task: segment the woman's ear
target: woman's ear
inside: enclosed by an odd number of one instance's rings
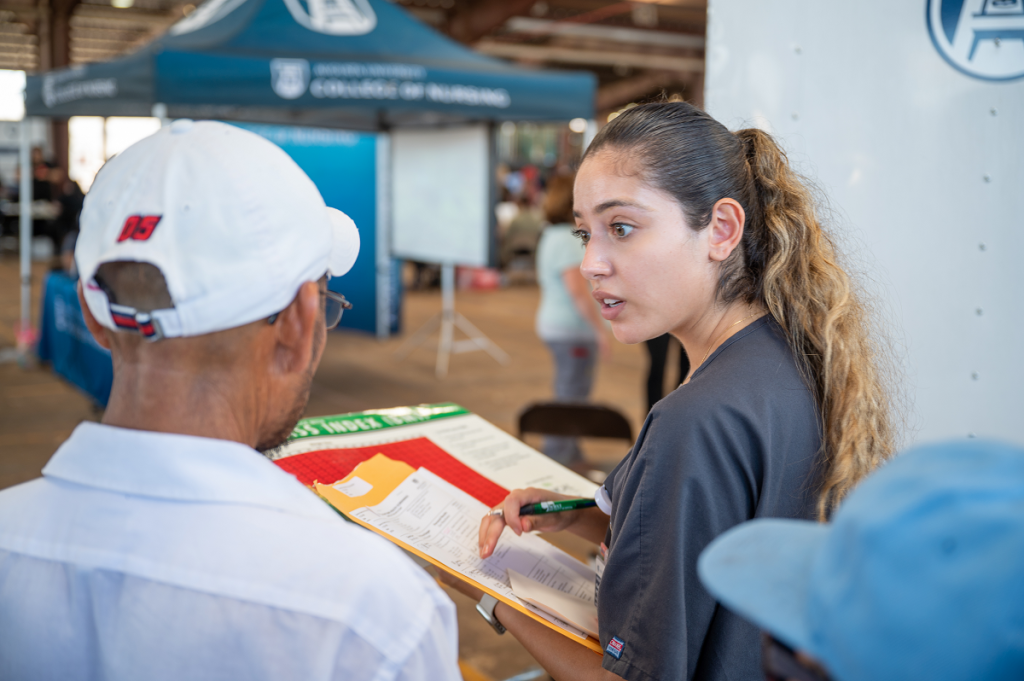
[[[745,223],[745,212],[741,205],[732,198],[722,198],[713,206],[710,224],[708,228],[709,250],[709,258],[713,261],[721,262],[727,259],[740,242],[742,237]]]
[[[108,336],[108,330],[99,323],[92,314],[84,298],[83,286],[80,279],[77,285],[77,293],[84,320],[88,329],[98,344],[105,349],[110,350],[112,345]]]

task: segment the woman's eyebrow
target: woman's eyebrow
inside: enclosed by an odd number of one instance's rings
[[[651,208],[643,204],[631,201],[620,199],[613,199],[600,204],[595,208],[595,212],[599,214],[611,208],[618,207],[636,208],[646,212],[651,212]],[[573,213],[575,217],[581,217],[579,211],[574,210]]]

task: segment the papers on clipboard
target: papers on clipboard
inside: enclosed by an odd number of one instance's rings
[[[357,466],[348,477],[331,485],[314,484],[318,494],[354,521],[374,531],[433,564],[475,584],[490,594],[592,649],[600,650],[596,638],[596,609],[593,605],[594,574],[590,568],[537,536],[530,534],[518,536],[506,528],[494,554],[484,561],[478,555],[478,532],[480,520],[489,507],[425,468],[414,469],[409,465],[378,454]],[[588,594],[594,622],[565,607],[566,603],[587,599]],[[564,611],[584,622],[585,628],[566,621],[559,613]],[[510,579],[513,572],[516,577],[528,598],[520,598]],[[560,593],[565,597],[545,608],[544,597]]]
[[[513,593],[516,597],[565,622],[582,631],[595,639],[599,638],[597,611],[593,598],[593,584],[589,590],[590,598],[582,597],[553,588],[549,585],[523,575],[511,568],[507,568]]]
[[[596,634],[596,609],[593,605],[594,575],[592,569],[536,535],[517,536],[506,528],[492,557],[480,561],[477,544],[479,523],[487,510],[501,502],[513,487],[538,487],[578,497],[593,497],[597,486],[481,418],[454,404],[444,403],[302,419],[286,443],[265,455],[310,487],[347,517],[436,566],[471,582],[502,601],[600,654],[601,650]],[[583,601],[585,605],[572,609],[575,600],[563,601],[557,594]],[[510,574],[515,572],[518,588],[513,587]]]

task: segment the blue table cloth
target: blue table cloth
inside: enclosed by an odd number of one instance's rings
[[[54,371],[89,395],[100,406],[105,407],[108,401],[113,377],[113,372],[110,352],[97,344],[85,324],[77,294],[77,281],[59,270],[48,274],[45,284],[40,335],[37,351],[41,361],[50,362]]]

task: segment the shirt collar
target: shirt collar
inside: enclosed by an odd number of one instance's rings
[[[705,369],[710,366],[715,359],[732,345],[763,326],[774,321],[770,314],[766,314],[742,328],[732,336],[727,339],[703,362],[693,374],[690,379],[691,382],[704,372]]]
[[[324,504],[294,478],[253,449],[235,442],[194,436],[127,429],[83,421],[41,471],[45,477],[121,493],[180,501],[240,504],[266,507],[303,515],[333,516]]]

